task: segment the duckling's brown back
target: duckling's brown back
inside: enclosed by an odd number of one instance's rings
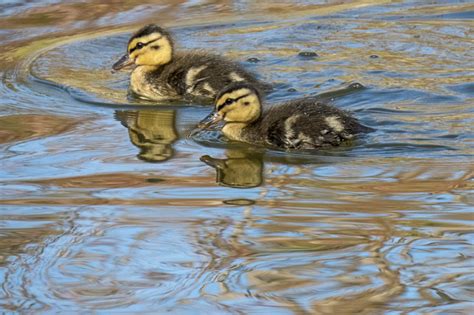
[[[198,51],[174,55],[172,62],[154,72],[148,80],[157,84],[162,84],[164,80],[167,85],[176,90],[178,94],[199,97],[214,98],[219,91],[228,85],[234,82],[247,82],[259,89],[268,89],[269,85],[259,81],[250,73],[236,63],[228,60],[222,57]]]

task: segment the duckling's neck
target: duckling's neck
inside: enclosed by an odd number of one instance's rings
[[[142,65],[135,68],[132,73],[130,79],[130,86],[132,91],[141,96],[147,98],[155,99],[160,96],[160,92],[149,82],[149,74],[157,70],[157,66],[150,66]]]
[[[262,115],[256,119],[252,121],[246,122],[230,122],[226,123],[222,129],[223,134],[228,138],[232,140],[242,141],[246,142],[247,141],[255,141],[259,140],[258,131],[260,127],[262,119]]]
[[[140,65],[135,68],[136,71],[144,73],[157,70],[158,69],[163,66],[161,65]]]
[[[232,140],[243,141],[244,141],[244,138],[242,133],[243,129],[247,127],[249,123],[233,122],[229,122],[231,123],[226,123],[222,129],[223,134],[228,138]]]

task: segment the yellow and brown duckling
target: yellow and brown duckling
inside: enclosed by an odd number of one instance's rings
[[[215,99],[215,111],[200,123],[199,128],[206,128],[223,121],[225,124],[222,129],[223,134],[229,139],[239,141],[285,149],[305,150],[331,146],[337,146],[348,140],[353,139],[356,134],[373,131],[372,129],[361,124],[347,112],[326,104],[315,98],[302,98],[262,110],[261,97],[257,89],[251,85],[243,83],[235,83],[222,90]]]
[[[113,70],[119,70],[132,65],[136,66],[131,74],[130,87],[133,92],[141,97],[153,100],[169,100],[203,98],[212,100],[221,89],[234,82],[247,82],[260,88],[269,90],[270,86],[259,81],[251,74],[237,64],[222,57],[198,51],[188,52],[175,52],[173,41],[169,33],[157,25],[151,24],[142,28],[131,37],[128,43],[127,52],[122,58],[113,65]]]

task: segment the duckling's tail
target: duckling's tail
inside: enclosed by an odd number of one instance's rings
[[[359,123],[357,129],[357,133],[368,133],[375,132],[376,130],[376,129],[363,125]]]
[[[274,85],[269,83],[259,81],[259,87],[258,85],[259,90],[265,94],[268,94],[274,91]]]

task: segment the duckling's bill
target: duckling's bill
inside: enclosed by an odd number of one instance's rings
[[[205,129],[218,124],[223,118],[219,113],[214,111],[215,112],[212,112],[206,117],[198,124],[198,128]]]
[[[120,70],[133,64],[134,64],[134,60],[131,59],[128,54],[126,54],[120,58],[117,62],[113,64],[112,68],[116,71]]]

